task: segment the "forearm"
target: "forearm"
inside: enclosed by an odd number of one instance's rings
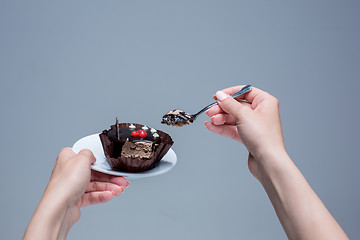
[[[36,240],[49,239],[65,239],[69,230],[71,226],[66,220],[68,207],[66,201],[60,198],[56,197],[56,193],[51,190],[46,190],[38,206],[35,211],[33,216],[25,232],[23,240],[38,239]]]
[[[304,177],[299,170],[291,160],[289,156],[284,151],[284,153],[275,155],[270,155],[260,160],[260,180],[270,199],[273,205],[277,215],[289,239],[348,239],[344,232],[309,185]]]

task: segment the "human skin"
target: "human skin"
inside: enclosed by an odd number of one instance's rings
[[[349,239],[345,233],[310,186],[304,177],[288,155],[285,148],[282,131],[279,110],[279,101],[274,97],[260,89],[254,88],[249,92],[239,97],[248,101],[248,103],[231,98],[230,95],[240,90],[244,86],[236,86],[216,92],[215,98],[219,104],[214,106],[207,111],[207,115],[212,119],[204,123],[211,132],[227,137],[244,144],[249,153],[248,162],[249,170],[264,188],[289,239]]]
[[[83,150],[76,154],[69,148],[64,148],[58,156],[49,182],[29,224],[24,235],[24,240],[35,239],[39,240],[46,239],[65,239],[70,229],[79,219],[81,214],[80,208],[85,206],[103,203],[110,201],[115,196],[119,196],[129,184],[125,178],[121,177],[116,177],[104,174],[91,170],[91,165],[95,163],[95,158],[90,150]]]

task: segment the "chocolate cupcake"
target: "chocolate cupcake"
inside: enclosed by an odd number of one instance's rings
[[[135,173],[136,172],[141,172],[149,170],[157,166],[173,144],[172,138],[165,132],[151,128],[141,124],[125,123],[118,123],[118,119],[116,124],[111,126],[109,130],[104,130],[100,135],[100,137],[107,161],[112,169],[115,170]]]

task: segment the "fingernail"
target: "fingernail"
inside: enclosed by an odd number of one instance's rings
[[[213,98],[215,100],[217,100],[216,95],[214,95]]]
[[[122,187],[121,186],[122,192],[124,192],[124,188]]]
[[[126,188],[128,188],[130,184],[128,181],[127,184],[125,187]]]
[[[111,192],[113,195],[114,196],[115,196],[115,192],[111,191]]]
[[[206,115],[210,117],[209,115],[209,111],[210,110],[206,111]]]
[[[229,95],[221,91],[218,91],[216,94],[217,101],[218,99],[220,102],[227,98],[228,96],[229,98]]]
[[[212,116],[210,120],[212,123],[215,116]]]

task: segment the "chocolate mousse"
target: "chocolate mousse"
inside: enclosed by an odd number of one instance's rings
[[[139,141],[133,142],[128,139],[127,139],[122,147],[121,156],[135,158],[140,158],[147,159],[151,158],[154,154],[153,149],[154,147],[152,142],[143,141]]]
[[[177,127],[179,127],[190,124],[191,123],[195,120],[194,119],[192,116],[185,112],[181,110],[177,109],[170,111],[162,117],[162,121],[161,123]]]

